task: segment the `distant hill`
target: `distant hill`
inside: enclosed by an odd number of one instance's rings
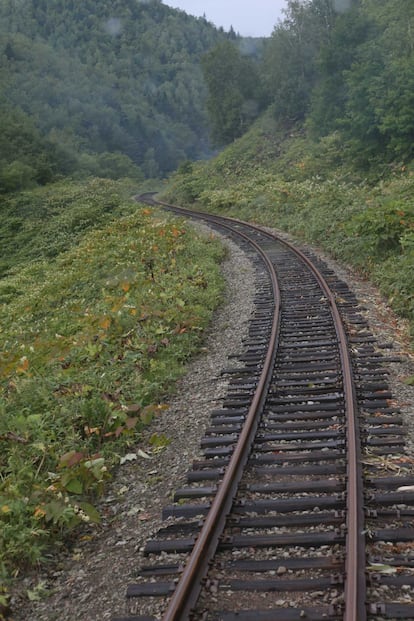
[[[182,160],[199,157],[207,152],[209,143],[205,106],[206,92],[199,61],[207,51],[229,36],[202,18],[195,18],[165,5],[159,0],[84,0],[80,2],[73,0],[0,0],[0,124],[5,124],[11,109],[18,110],[20,125],[25,115],[29,128],[26,132],[33,140],[34,131],[60,151],[64,174],[73,167],[82,152],[84,165],[98,174],[96,160],[90,160],[85,154],[98,152],[104,160],[108,153],[124,154],[140,167],[145,176],[156,176],[174,169]]]

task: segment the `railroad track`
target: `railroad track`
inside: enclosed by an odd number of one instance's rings
[[[161,204],[165,207],[188,217],[200,218],[236,240],[251,254],[258,278],[255,307],[242,353],[222,372],[229,377],[228,392],[221,409],[211,412],[211,424],[201,442],[205,458],[192,464],[185,486],[175,492],[173,503],[163,510],[165,525],[145,547],[148,564],[141,568],[138,581],[127,588],[128,615],[113,621],[181,621],[188,619],[235,621],[336,620],[355,621],[414,618],[414,473],[404,456],[405,429],[387,384],[386,357],[379,350],[354,296],[327,266],[259,228],[232,220]],[[142,195],[139,200],[156,205],[152,194]]]

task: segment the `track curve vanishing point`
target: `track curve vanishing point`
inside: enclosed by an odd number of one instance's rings
[[[406,543],[414,539],[412,473],[402,468],[398,477],[387,477],[382,456],[391,454],[397,462],[404,449],[404,429],[386,385],[386,376],[371,336],[352,293],[326,267],[283,240],[255,226],[232,219],[201,213],[158,202],[151,193],[138,197],[141,202],[160,206],[184,217],[198,218],[232,238],[251,254],[259,282],[255,312],[250,323],[249,335],[235,367],[223,370],[232,379],[221,409],[211,412],[211,425],[201,443],[206,458],[194,464],[187,477],[189,485],[176,492],[173,505],[165,508],[166,527],[146,547],[147,556],[162,561],[142,568],[141,580],[127,588],[128,615],[115,621],[183,621],[189,619],[235,621],[286,621],[295,619],[359,621],[414,617],[414,607],[398,595],[413,584],[414,555]],[[383,601],[375,599],[382,587]]]

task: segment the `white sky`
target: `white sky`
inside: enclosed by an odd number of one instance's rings
[[[212,22],[218,27],[222,26],[227,31],[231,26],[243,36],[270,36],[276,23],[283,18],[282,9],[286,8],[286,0],[163,0],[163,3],[174,8],[178,8],[191,15],[200,16],[205,14],[208,21]]]

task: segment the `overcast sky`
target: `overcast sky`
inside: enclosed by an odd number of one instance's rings
[[[214,23],[217,27],[222,26],[225,30],[229,30],[231,26],[243,36],[270,36],[274,26],[278,22],[279,18],[283,18],[282,9],[286,8],[286,0],[163,0],[164,4],[183,10],[188,13],[197,16],[206,15],[207,20]]]

